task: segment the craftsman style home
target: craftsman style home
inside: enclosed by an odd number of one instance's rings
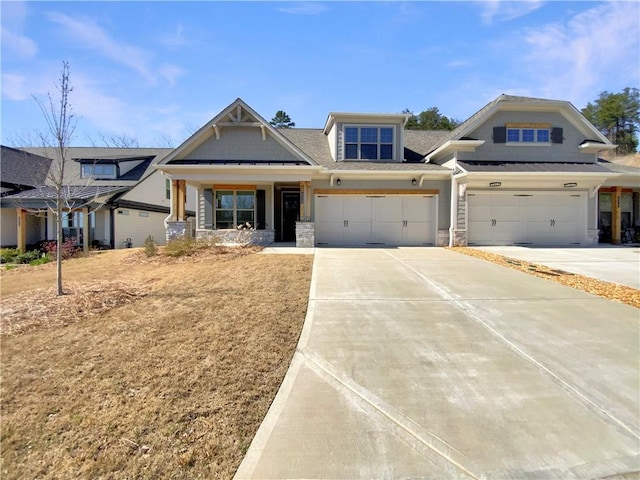
[[[501,95],[450,132],[405,131],[406,114],[329,113],[323,129],[276,129],[241,99],[237,99],[177,148],[157,162],[157,167],[171,182],[171,211],[166,223],[168,238],[191,234],[184,192],[191,186],[197,193],[195,236],[214,237],[225,242],[250,239],[255,243],[294,242],[299,246],[500,245],[595,245],[604,231],[617,244],[626,230],[638,226],[640,170],[631,168],[621,170],[599,160],[599,154],[616,148],[568,102]]]
[[[124,148],[69,148],[68,155],[72,159],[65,164],[63,236],[75,238],[77,243],[87,249],[91,246],[103,248],[121,248],[129,246],[142,246],[145,239],[151,235],[158,244],[163,244],[166,239],[164,221],[169,212],[170,192],[168,180],[152,166],[172,149]],[[23,250],[42,241],[56,239],[55,220],[50,208],[55,205],[55,191],[51,183],[51,176],[59,164],[55,149],[33,148],[19,150],[1,146],[2,192],[0,197],[1,231],[1,247],[16,246]],[[187,203],[193,216],[195,193]]]

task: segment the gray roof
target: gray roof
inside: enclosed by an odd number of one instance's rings
[[[107,199],[103,198],[109,196],[128,190],[128,187],[120,186],[74,186],[72,185],[63,187],[62,193],[66,208],[75,208],[96,202],[100,203]],[[14,194],[5,196],[1,199],[3,206],[30,208],[36,208],[40,209],[54,206],[56,198],[56,192],[53,186],[39,186],[39,187]]]
[[[567,163],[545,162],[512,162],[470,161],[458,161],[458,165],[468,172],[493,172],[497,173],[512,172],[560,172],[583,173],[611,173],[611,171],[598,164],[592,163]]]
[[[74,185],[83,185],[87,184],[87,179],[81,177],[81,164],[79,160],[93,161],[108,160],[115,162],[121,162],[131,159],[141,160],[141,164],[116,179],[91,179],[91,185],[98,186],[124,186],[131,187],[155,171],[153,164],[160,160],[173,150],[172,148],[125,148],[103,147],[69,147],[68,152],[68,157],[75,161],[69,161],[65,167],[65,184]],[[59,160],[56,149],[40,147],[31,147],[24,150],[37,155],[48,155],[55,161]]]
[[[640,176],[640,168],[629,165],[619,164],[614,162],[610,162],[602,159],[599,159],[597,164],[608,170],[617,173],[623,173],[621,174]]]
[[[51,163],[51,159],[36,155],[20,150],[4,146],[1,146],[0,161],[0,174],[2,183],[10,185],[17,189],[32,187],[44,184]]]
[[[457,127],[442,138],[438,145],[435,145],[427,154],[434,150],[439,146],[451,140],[458,139],[463,132],[467,130],[468,126],[484,115],[494,107],[501,102],[518,103],[525,105],[530,104],[534,104],[538,105],[546,103],[551,104],[558,104],[559,100],[555,100],[502,94],[487,104],[464,121]]]
[[[438,165],[424,163],[392,162],[344,161],[335,162],[332,158],[328,140],[322,129],[303,129],[294,128],[277,130],[285,137],[320,165],[332,170],[410,171],[418,170],[433,171],[447,171],[449,170]],[[423,157],[432,145],[437,142],[440,137],[448,132],[420,131],[405,131],[405,147]]]

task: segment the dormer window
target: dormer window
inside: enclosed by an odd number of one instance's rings
[[[385,126],[344,126],[344,160],[392,160],[394,149],[393,143],[394,135],[394,128]]]
[[[507,142],[510,143],[518,142],[525,143],[549,143],[550,139],[550,130],[547,128],[507,128]]]
[[[114,179],[117,177],[116,166],[115,164],[81,164],[81,175],[83,178],[104,179]]]

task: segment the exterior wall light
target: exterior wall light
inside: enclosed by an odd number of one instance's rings
[[[336,183],[339,187],[341,184],[341,180],[339,177],[336,181]]]
[[[570,188],[577,187],[577,183],[573,182],[568,182],[570,183],[565,183],[564,186],[566,188]]]
[[[414,177],[411,181],[412,185],[415,186],[417,185],[417,181]]]
[[[495,187],[499,187],[501,186],[501,182],[492,182],[488,185],[493,188]]]

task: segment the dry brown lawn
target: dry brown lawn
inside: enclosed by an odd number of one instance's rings
[[[140,250],[105,251],[88,258],[64,262],[65,287],[69,294],[57,300],[53,294],[55,269],[52,264],[1,272],[2,299],[1,374],[1,475],[2,479],[127,478],[231,478],[235,473],[289,366],[305,316],[312,265],[312,256],[257,255],[253,249],[235,249],[219,255],[204,251],[193,257],[147,259]]]

